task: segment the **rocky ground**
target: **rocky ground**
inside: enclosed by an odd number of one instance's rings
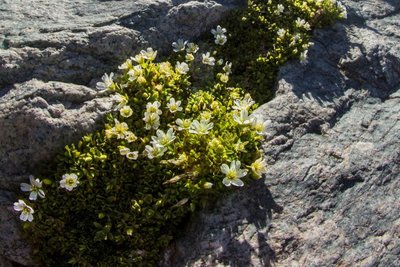
[[[316,31],[307,66],[290,61],[280,72],[275,99],[256,110],[270,122],[263,147],[270,166],[265,178],[228,195],[209,209],[193,217],[186,229],[165,255],[164,266],[400,266],[400,7],[400,2],[396,0],[343,0],[348,12],[348,19],[338,23],[333,27]],[[11,206],[20,182],[41,162],[50,158],[66,144],[78,138],[84,132],[93,130],[113,101],[89,87],[105,72],[111,71],[129,54],[149,45],[157,44],[161,50],[168,51],[171,42],[178,37],[194,38],[210,28],[228,10],[239,3],[231,1],[175,1],[96,1],[92,0],[68,1],[25,1],[26,6],[3,0],[0,5],[2,17],[0,40],[2,47],[0,51],[0,213],[0,266],[11,267],[11,261],[29,266],[28,250],[18,235],[18,224]],[[48,12],[47,5],[58,12]]]
[[[371,0],[365,1],[348,1],[343,1],[348,9],[348,19],[330,28],[316,31],[313,40],[315,44],[309,54],[309,64],[304,67],[295,62],[288,63],[280,72],[275,99],[259,108],[258,113],[262,114],[269,123],[267,135],[263,147],[270,164],[265,180],[257,182],[224,198],[212,208],[194,217],[181,238],[176,241],[166,255],[164,266],[378,266],[392,267],[400,266],[400,64],[400,2]]]
[[[172,1],[166,0],[121,0],[117,1],[97,0],[81,0],[77,1],[59,0],[25,0],[21,1],[7,0],[0,0],[0,266],[6,266],[11,261],[26,265],[30,265],[29,250],[18,234],[20,225],[12,207],[21,182],[27,182],[28,176],[39,165],[54,157],[65,145],[77,140],[86,132],[92,131],[100,125],[104,114],[110,110],[113,100],[107,95],[93,89],[104,73],[114,71],[125,59],[150,46],[159,50],[159,54],[171,52],[171,44],[179,38],[194,40],[214,27],[221,18],[227,15],[230,10],[245,4],[242,0],[191,1],[187,0]]]

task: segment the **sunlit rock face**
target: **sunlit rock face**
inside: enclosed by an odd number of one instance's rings
[[[234,193],[195,217],[180,238],[171,247],[165,255],[164,266],[373,266],[400,266],[400,238],[400,108],[400,2],[395,0],[372,0],[360,1],[344,0],[343,4],[347,7],[348,19],[337,23],[334,27],[318,30],[314,34],[314,45],[309,51],[308,65],[303,66],[296,62],[289,62],[281,69],[277,84],[276,98],[257,110],[269,123],[263,148],[270,165],[264,181],[259,181]]]
[[[179,38],[193,41],[216,25],[231,10],[245,4],[242,0],[191,1],[183,0],[176,1],[160,0],[124,0],[116,1],[82,0],[77,1],[61,0],[24,0],[20,1],[2,0],[0,6],[0,173],[0,266],[11,266],[11,261],[27,266],[32,264],[29,254],[29,249],[20,237],[18,217],[13,211],[12,204],[16,201],[20,183],[29,181],[28,176],[41,164],[45,164],[61,151],[65,145],[77,140],[85,133],[90,132],[99,127],[105,114],[111,110],[113,100],[108,94],[97,91],[95,85],[104,73],[112,72],[127,58],[148,47],[159,50],[159,55],[171,52],[171,44]]]

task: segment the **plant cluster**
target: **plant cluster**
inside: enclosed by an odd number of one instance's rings
[[[260,178],[267,168],[259,147],[266,125],[262,118],[251,113],[258,106],[250,94],[237,85],[251,87],[258,92],[265,95],[260,89],[265,83],[269,84],[275,76],[277,67],[290,58],[299,56],[302,63],[306,63],[309,35],[312,28],[328,23],[345,14],[343,7],[329,0],[285,0],[264,2],[251,0],[247,9],[241,13],[237,23],[232,18],[226,22],[228,28],[235,22],[231,32],[220,26],[212,30],[214,49],[210,52],[201,53],[197,44],[180,39],[172,44],[174,55],[169,61],[156,62],[157,51],[149,48],[126,60],[119,68],[119,75],[105,74],[96,87],[112,94],[116,103],[113,110],[106,116],[104,129],[86,135],[77,143],[66,146],[63,154],[58,157],[53,166],[39,175],[41,179],[30,176],[30,183],[21,183],[21,189],[29,198],[21,198],[14,204],[34,249],[33,253],[43,266],[156,266],[161,252],[169,243],[186,217],[199,207],[203,207],[209,200],[233,187],[240,187],[250,180]],[[226,61],[222,58],[231,58],[232,62]]]
[[[110,91],[117,102],[113,112],[107,115],[105,126],[103,130],[87,135],[77,144],[66,146],[64,155],[59,156],[57,170],[41,180],[32,176],[29,184],[21,184],[21,190],[29,192],[32,205],[21,199],[15,203],[15,210],[21,211],[20,220],[31,222],[26,226],[41,261],[48,266],[60,266],[64,263],[81,266],[155,266],[161,250],[169,243],[176,228],[189,213],[204,205],[208,198],[230,186],[242,187],[249,178],[259,179],[267,167],[258,148],[266,124],[261,117],[250,116],[256,105],[252,98],[241,89],[227,86],[231,72],[231,62],[216,61],[209,51],[201,55],[196,44],[180,40],[173,43],[174,50],[185,60],[173,63],[167,62],[155,63],[157,52],[149,47],[120,65],[120,75],[105,74],[102,81],[97,84],[97,89]],[[213,83],[193,85],[190,80],[190,70],[195,68],[196,57],[209,71],[218,73]],[[223,29],[218,27],[214,36],[219,45],[223,45]]]
[[[346,8],[339,2],[335,0],[248,0],[248,6],[243,10],[235,11],[234,14],[221,23],[229,32],[228,39],[233,40],[217,50],[222,57],[231,59],[233,64],[232,73],[232,79],[235,84],[251,94],[257,102],[264,103],[272,98],[274,85],[279,67],[289,60],[299,58],[302,64],[306,64],[308,49],[312,44],[310,40],[312,32],[315,28],[331,25],[339,19],[347,17]]]

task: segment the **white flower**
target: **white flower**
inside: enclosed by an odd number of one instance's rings
[[[192,55],[194,54],[189,53],[187,55],[186,53],[185,60],[188,62],[190,62],[194,60],[196,58]]]
[[[260,158],[251,164],[251,169],[258,179],[259,178],[260,178],[264,172],[265,173],[267,170],[267,164],[265,160],[265,159]]]
[[[23,200],[18,200],[18,202],[15,202],[14,205],[14,210],[17,211],[21,211],[20,217],[18,218],[23,221],[27,221],[32,222],[33,220],[33,215],[34,211],[32,207],[28,206]]]
[[[133,113],[132,108],[131,110],[130,106],[125,106],[120,109],[120,114],[121,116],[126,118],[130,117]]]
[[[239,179],[247,175],[247,170],[243,169],[240,169],[242,163],[238,160],[236,160],[231,162],[230,167],[226,164],[222,164],[221,166],[221,170],[225,175],[225,177],[222,182],[225,186],[229,186],[232,184],[236,186],[240,186],[240,187],[244,185],[243,181]]]
[[[229,76],[226,74],[221,74],[220,77],[220,81],[224,83],[227,83],[229,80]]]
[[[168,107],[170,112],[173,113],[177,112],[178,111],[182,111],[182,107],[179,105],[181,105],[181,101],[175,101],[175,99],[173,98],[171,98],[169,103],[167,103],[167,107]]]
[[[244,98],[241,100],[236,99],[234,102],[234,106],[232,106],[233,109],[238,110],[248,110],[254,103],[255,105],[255,100],[254,102],[249,94],[246,94]]]
[[[176,123],[178,126],[178,131],[187,130],[189,129],[191,124],[191,120],[190,119],[186,119],[182,120],[183,119],[178,119],[177,118]]]
[[[118,146],[120,154],[120,155],[124,156],[128,154],[130,151],[130,149],[124,146]]]
[[[244,125],[252,123],[252,119],[249,117],[247,109],[242,109],[239,114],[233,114],[233,117],[234,121],[241,125]]]
[[[159,68],[161,73],[162,73],[166,76],[168,77],[172,75],[173,73],[171,65],[169,62],[163,62],[159,64]]]
[[[142,54],[139,54],[135,55],[136,56],[129,58],[132,60],[138,63],[139,64],[145,63],[144,62],[145,59]]]
[[[166,146],[172,142],[176,139],[176,137],[172,128],[169,128],[166,134],[163,130],[157,130],[156,133],[157,136],[152,136],[152,142],[150,142],[154,145]]]
[[[132,68],[132,69],[128,71],[129,79],[130,81],[134,81],[138,79],[139,77],[143,76],[143,70],[141,66],[139,65],[137,65]]]
[[[194,120],[191,124],[189,130],[190,133],[192,133],[200,135],[204,135],[209,133],[209,129],[210,131],[213,127],[213,123],[209,123],[209,121],[207,120],[202,120],[199,122],[198,120]]]
[[[306,65],[308,62],[308,58],[307,60],[308,55],[306,54],[308,54],[308,50],[304,50],[306,51],[301,52],[300,57],[300,62],[302,65]]]
[[[206,189],[211,189],[213,187],[213,183],[209,182],[205,182],[203,185],[203,188]]]
[[[282,4],[278,4],[277,6],[277,10],[275,11],[276,15],[277,13],[278,15],[283,13],[285,8],[284,7]]]
[[[159,128],[160,124],[160,118],[158,114],[157,113],[153,113],[145,112],[145,117],[142,119],[144,120],[146,124],[145,125],[145,129],[148,130],[155,129],[155,130]]]
[[[148,102],[146,105],[146,112],[149,113],[155,113],[159,115],[163,114],[162,113],[162,112],[159,108],[161,105],[162,104],[158,101],[156,101],[152,103]]]
[[[116,110],[120,109],[128,104],[128,97],[120,94],[118,93],[113,97],[118,103],[119,104],[115,107],[115,111]]]
[[[38,195],[42,198],[46,197],[44,191],[40,188],[42,188],[42,182],[38,179],[34,179],[34,176],[32,175],[29,176],[30,182],[30,184],[25,183],[21,183],[20,186],[21,190],[25,192],[31,192],[29,196],[29,200],[36,200]]]
[[[214,37],[218,35],[222,35],[226,33],[226,29],[221,27],[219,24],[216,29],[212,29],[211,32],[214,36]]]
[[[178,39],[178,41],[177,42],[173,42],[172,45],[174,53],[175,52],[179,52],[185,50],[185,49],[187,42],[182,39]]]
[[[224,68],[223,66],[223,71],[227,74],[231,74],[231,71],[232,63],[228,62],[226,62]]]
[[[163,146],[158,145],[153,143],[152,146],[148,145],[145,146],[145,149],[144,154],[150,159],[151,159],[163,156],[165,152],[168,149]]]
[[[303,28],[308,31],[309,30],[311,29],[310,24],[303,19],[297,18],[295,22],[296,27],[299,28]]]
[[[129,129],[128,125],[124,122],[120,122],[116,119],[114,119],[115,125],[112,129],[113,134],[117,135],[118,140],[119,139],[123,139],[125,138],[125,134]]]
[[[223,45],[227,42],[227,38],[226,36],[222,34],[219,34],[215,36],[215,44],[222,45]]]
[[[132,152],[128,152],[126,155],[127,158],[131,160],[137,160],[139,153],[138,155],[138,151],[130,151]]]
[[[277,33],[278,37],[281,39],[283,39],[286,33],[286,30],[284,29],[279,29]]]
[[[189,70],[189,67],[187,63],[183,62],[182,63],[178,61],[176,64],[175,68],[176,72],[182,75],[186,74]]]
[[[202,54],[202,63],[207,65],[214,66],[215,64],[215,58],[210,56],[210,54],[208,51],[206,54]]]
[[[194,43],[188,43],[187,45],[186,52],[190,54],[193,54],[197,52],[199,48],[198,45],[197,45]]]
[[[113,71],[112,73],[111,71],[110,76],[107,76],[109,75],[105,73],[102,77],[102,81],[104,82],[97,82],[96,87],[99,90],[105,90],[112,86],[113,85],[113,81],[112,79],[114,75]]]
[[[132,132],[130,131],[126,131],[125,134],[125,140],[129,143],[131,143],[137,140],[137,136]]]
[[[268,121],[265,121],[259,114],[258,116],[254,116],[252,121],[252,125],[255,130],[256,130],[257,134],[262,135],[266,130],[266,128]]]
[[[80,183],[76,174],[72,173],[70,174],[65,174],[62,176],[62,180],[60,182],[60,186],[61,188],[65,188],[66,190],[71,191],[76,187],[77,187],[79,183]]]
[[[157,51],[155,51],[150,47],[148,48],[146,49],[148,50],[141,50],[140,53],[144,59],[146,59],[150,61],[153,61],[156,57],[157,55]]]
[[[127,59],[124,63],[119,66],[118,65],[118,69],[122,69],[123,70],[128,69],[132,67],[132,61],[131,59]]]

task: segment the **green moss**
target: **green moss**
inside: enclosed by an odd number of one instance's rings
[[[144,50],[132,60],[128,59],[121,67],[121,73],[116,77],[105,77],[102,86],[115,95],[118,103],[113,111],[106,116],[105,127],[101,130],[84,136],[80,142],[65,147],[64,153],[57,158],[51,167],[40,175],[47,197],[29,203],[35,210],[33,222],[23,225],[34,249],[33,253],[42,266],[156,266],[160,258],[160,253],[174,237],[187,216],[224,192],[234,190],[227,184],[240,185],[242,179],[246,185],[253,178],[259,178],[265,167],[259,147],[265,125],[261,118],[247,117],[257,107],[248,92],[261,103],[272,97],[272,87],[279,67],[288,60],[299,57],[308,48],[311,29],[331,23],[341,15],[340,10],[328,0],[318,2],[312,1],[283,0],[271,2],[250,1],[247,9],[238,11],[223,23],[228,29],[228,44],[215,46],[211,56],[228,59],[233,62],[233,74],[226,62],[213,66],[201,64],[200,51],[195,55],[196,61],[186,57],[184,51],[174,55],[173,64],[167,62],[155,63],[155,52],[149,49]],[[62,186],[60,180],[76,176],[80,182],[74,186]],[[278,12],[278,4],[283,4],[284,10]]]

